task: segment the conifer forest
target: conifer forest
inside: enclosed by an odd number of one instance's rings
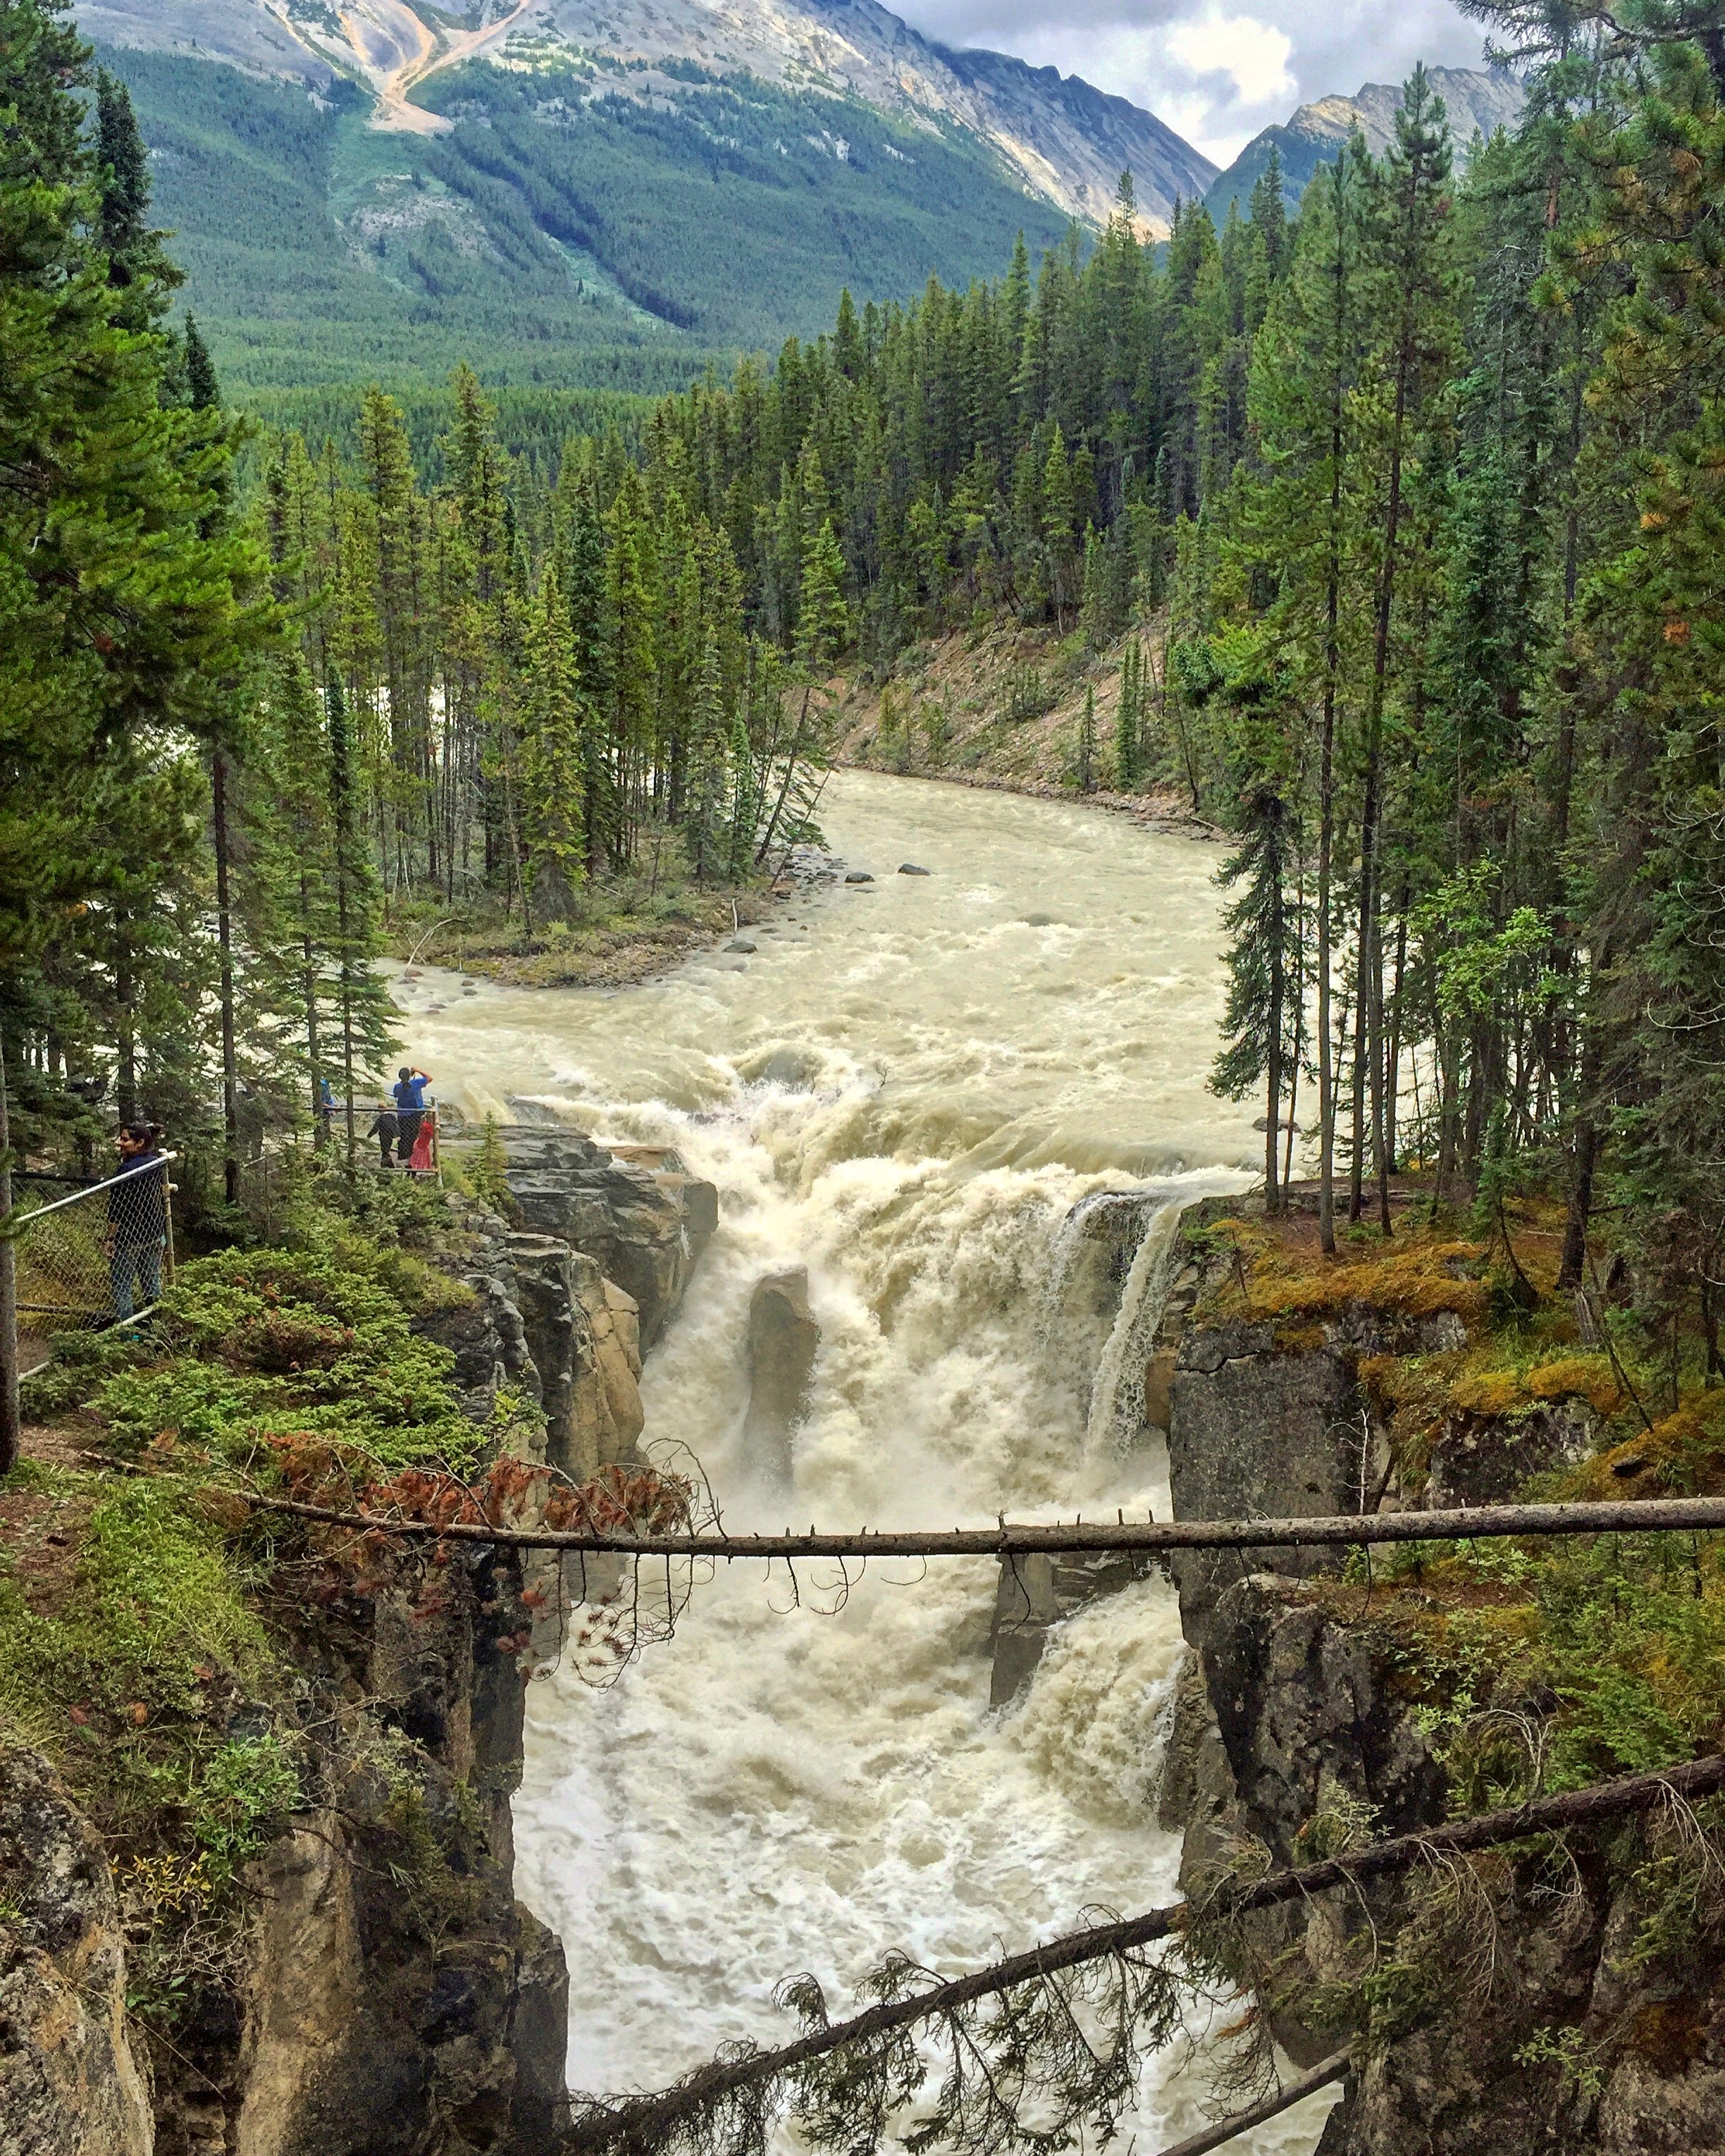
[[[239,1097],[308,1125],[321,1081],[347,1097],[376,1071],[391,1019],[368,963],[408,924],[469,911],[543,937],[620,879],[721,888],[760,876],[818,818],[830,682],[846,671],[884,680],[919,639],[1009,617],[1121,675],[1117,720],[1085,719],[1074,783],[1174,790],[1230,835],[1227,1033],[1214,1086],[1265,1104],[1272,1208],[1290,1114],[1318,1134],[1327,1248],[1347,1219],[1382,1222],[1399,1165],[1428,1170],[1437,1206],[1538,1187],[1566,1203],[1565,1280],[1580,1282],[1592,1209],[1627,1209],[1717,1373],[1725,1235],[1725,745],[1718,702],[1725,631],[1715,552],[1725,520],[1725,64],[1715,12],[1645,0],[1619,15],[1476,0],[1530,87],[1517,131],[1458,146],[1421,71],[1408,82],[1389,149],[1350,144],[1290,212],[1273,169],[1223,229],[1191,207],[1163,244],[1139,240],[1129,173],[1111,223],[1032,260],[1022,241],[994,282],[839,311],[829,332],[644,408],[638,423],[568,439],[555,468],[507,448],[477,371],[458,375],[454,427],[427,449],[384,388],[367,391],[339,440],[270,432],[226,404],[151,212],[147,164],[127,97],[44,0],[0,0],[0,333],[6,357],[0,996],[13,1112],[37,1142],[74,1145],[105,1073],[104,1110],[147,1107],[234,1156]]]

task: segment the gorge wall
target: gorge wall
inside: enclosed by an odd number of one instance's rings
[[[1714,1860],[1693,1858],[1698,1828],[1652,1820],[1561,1845],[1522,1845],[1434,1880],[1415,1876],[1253,1919],[1239,1968],[1280,2043],[1302,2066],[1352,2043],[1358,2062],[1321,2142],[1321,2156],[1528,2156],[1538,2151],[1625,2156],[1725,2148],[1725,1944]],[[1507,1800],[1480,1771],[1481,1732],[1491,1738],[1485,1679],[1476,1704],[1410,1645],[1455,1622],[1444,1585],[1373,1578],[1340,1553],[1178,1553],[1173,1564],[1189,1648],[1162,1779],[1162,1823],[1184,1834],[1182,1885],[1198,1894],[1230,1858],[1253,1845],[1276,1867]],[[1328,1308],[1255,1323],[1205,1309],[1226,1269],[1199,1228],[1182,1286],[1199,1314],[1172,1313],[1163,1341],[1177,1335],[1166,1421],[1176,1514],[1199,1517],[1312,1514],[1502,1502],[1531,1475],[1575,1466],[1602,1440],[1579,1362],[1568,1393],[1494,1413],[1489,1399],[1441,1414],[1411,1445],[1389,1404],[1432,1371],[1461,1363],[1481,1322],[1457,1260],[1455,1294],[1385,1276],[1378,1301],[1343,1292]],[[1535,1687],[1502,1712],[1504,1739],[1547,1746],[1560,1700]],[[1478,1600],[1488,1616],[1508,1598],[1486,1581]]]
[[[240,1938],[170,2045],[149,2042],[128,2011],[127,1930],[137,1889],[40,1753],[11,1743],[0,1754],[0,2145],[25,2156],[531,2156],[555,2147],[563,2094],[567,1986],[561,1945],[515,1897],[511,1799],[521,1775],[525,1672],[555,1648],[527,1559],[481,1546],[429,1563],[383,1550],[338,1575],[307,1561],[277,1572],[270,1614],[298,1673],[293,1704],[310,1802],[246,1868]],[[467,1301],[421,1326],[450,1351],[467,1414],[483,1424],[503,1394],[541,1409],[513,1419],[521,1450],[578,1478],[639,1459],[640,1349],[663,1329],[716,1219],[716,1194],[668,1159],[614,1157],[574,1133],[506,1130],[512,1222],[483,1204],[453,1200]],[[239,1700],[228,1721],[230,1738],[262,1716]]]

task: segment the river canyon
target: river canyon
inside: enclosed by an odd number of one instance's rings
[[[1219,1103],[1205,1088],[1223,999],[1216,846],[1075,805],[849,772],[829,786],[822,824],[847,869],[874,878],[803,893],[767,924],[639,988],[620,992],[509,991],[428,972],[400,983],[408,1050],[467,1118],[552,1118],[616,1141],[669,1146],[720,1191],[719,1227],[643,1378],[649,1451],[696,1456],[730,1526],[941,1525],[1167,1504],[1165,1461],[1117,1385],[1126,1348],[1154,1318],[1179,1204],[1250,1185],[1259,1151],[1251,1104]],[[526,1779],[516,1803],[519,1892],[562,1935],[571,1972],[569,2078],[578,2090],[659,2087],[739,2037],[780,2042],[793,2028],[771,1999],[779,1978],[810,1969],[842,2012],[863,1972],[891,1948],[950,1974],[1079,1922],[1086,1908],[1136,1909],[1173,1897],[1180,1845],[1155,1825],[1155,1787],[1182,1642],[1173,1589],[1155,1577],[1082,1609],[1057,1629],[1027,1688],[1004,1710],[988,1707],[992,1563],[880,1565],[845,1587],[834,1568],[737,1567],[698,1584],[675,1635],[601,1691],[565,1667],[529,1694]],[[788,1472],[744,1442],[749,1301],[764,1276],[801,1267],[820,1338]],[[1127,2137],[1148,2153],[1205,2123],[1201,2033],[1149,2066]],[[1101,1192],[1132,1193],[1149,1224],[1111,1308],[1096,1312],[1081,1265],[1084,1213]],[[1332,2097],[1324,2093],[1234,2144],[1264,2156],[1310,2151]]]

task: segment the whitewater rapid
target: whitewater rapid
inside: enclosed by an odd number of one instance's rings
[[[683,1443],[702,1461],[731,1526],[947,1524],[1167,1502],[1158,1453],[1138,1448],[1132,1373],[1159,1309],[1180,1203],[1249,1184],[1259,1147],[1250,1117],[1205,1090],[1221,1006],[1215,848],[1070,805],[846,773],[829,788],[823,819],[834,850],[878,880],[795,901],[746,954],[716,951],[630,992],[506,992],[431,973],[403,985],[408,1050],[468,1116],[518,1116],[525,1101],[603,1136],[670,1144],[721,1192],[720,1226],[643,1378],[649,1444]],[[569,2080],[593,2091],[659,2087],[743,2036],[771,2045],[796,2033],[771,1995],[785,1974],[813,1969],[839,2012],[861,1974],[892,1948],[952,1974],[1073,1925],[1097,1904],[1131,1911],[1173,1897],[1179,1844],[1154,1825],[1155,1788],[1181,1644],[1173,1590],[1155,1578],[1082,1611],[1057,1630],[1028,1690],[1003,1712],[988,1709],[993,1563],[875,1566],[843,1596],[836,1567],[777,1572],[733,1567],[699,1588],[675,1634],[603,1692],[563,1671],[529,1693],[526,1779],[516,1804],[519,1892],[562,1937],[571,1971]],[[747,1302],[763,1274],[803,1265],[822,1337],[788,1492],[762,1480],[742,1451]],[[1151,1226],[1128,1270],[1112,1329],[1081,1306],[1072,1210],[1106,1190],[1138,1193]],[[1205,2123],[1202,2064],[1179,2050],[1152,2062],[1129,2136],[1145,2155]],[[1310,2151],[1332,2097],[1325,2093],[1233,2144],[1261,2156]]]

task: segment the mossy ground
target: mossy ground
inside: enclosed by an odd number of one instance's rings
[[[1524,1201],[1491,1223],[1423,1221],[1419,1190],[1399,1190],[1396,1235],[1354,1232],[1333,1260],[1322,1256],[1309,1210],[1281,1220],[1212,1209],[1187,1230],[1209,1277],[1199,1321],[1269,1322],[1281,1347],[1296,1353],[1348,1336],[1349,1313],[1372,1312],[1382,1333],[1446,1315],[1455,1320],[1454,1347],[1361,1357],[1355,1373],[1385,1431],[1403,1487],[1416,1499],[1433,1444],[1445,1431],[1464,1427],[1484,1443],[1512,1444],[1518,1422],[1560,1405],[1591,1420],[1594,1445],[1578,1466],[1529,1479],[1517,1494],[1527,1499],[1629,1498],[1725,1491],[1725,1387],[1710,1378],[1698,1340],[1672,1356],[1666,1332],[1624,1295],[1592,1298],[1585,1313],[1556,1286],[1562,1215],[1548,1203]],[[1307,1589],[1342,1625],[1367,1630],[1450,1772],[1457,1809],[1480,1808],[1541,1787],[1575,1787],[1613,1774],[1651,1768],[1725,1747],[1725,1537],[1627,1533],[1599,1537],[1407,1545],[1358,1557]],[[1600,1250],[1594,1275],[1609,1276],[1612,1252]]]
[[[229,1966],[244,1921],[242,1867],[312,1794],[317,1752],[302,1725],[305,1686],[294,1642],[303,1610],[303,1533],[220,1496],[224,1481],[271,1482],[293,1440],[311,1440],[356,1477],[428,1464],[471,1470],[491,1440],[462,1414],[449,1353],[414,1328],[467,1295],[440,1260],[459,1255],[459,1235],[439,1194],[407,1181],[348,1188],[306,1169],[292,1188],[279,1242],[227,1250],[185,1264],[151,1319],[125,1333],[71,1339],[26,1390],[27,1457],[0,1487],[0,1727],[50,1758],[110,1848],[131,1938],[136,2013],[164,2033]],[[401,1809],[412,1776],[404,1767],[387,1800]]]

